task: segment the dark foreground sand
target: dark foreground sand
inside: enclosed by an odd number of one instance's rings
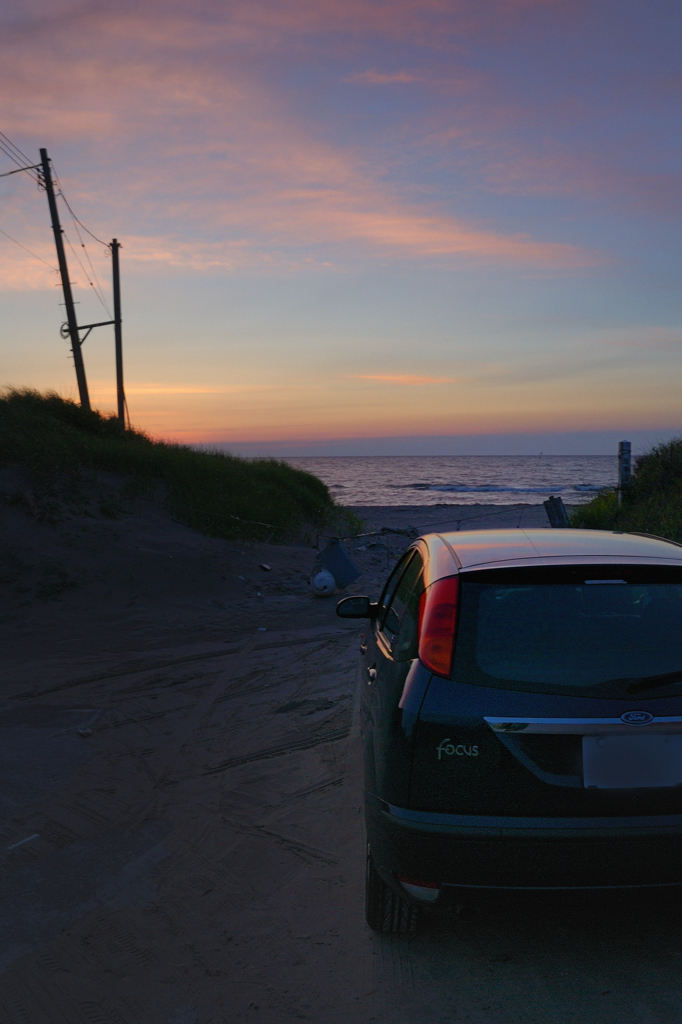
[[[306,583],[315,553],[304,547],[246,547],[196,535],[151,506],[116,521],[76,517],[51,528],[0,505],[0,861],[0,1023],[7,1024],[200,1024],[307,1020],[332,1024],[458,1022],[622,1024],[679,1021],[682,913],[670,896],[621,896],[613,900],[478,899],[414,937],[377,938],[364,926],[362,789],[355,707],[356,628],[334,616],[334,601],[313,598]],[[479,526],[514,525],[518,510],[497,509],[489,516],[469,507],[362,510],[371,527],[432,529],[437,514],[462,518],[480,512]],[[364,574],[353,589],[374,593],[406,538],[394,535],[387,553],[384,540],[351,543]],[[521,525],[544,525],[544,510],[530,507]]]

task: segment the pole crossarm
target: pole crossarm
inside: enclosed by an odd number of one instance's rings
[[[84,331],[86,332],[84,336],[79,338],[79,345],[82,346],[92,329],[101,326],[117,324],[117,320],[113,319],[108,321],[99,322],[88,325],[78,325],[78,331]],[[60,333],[63,338],[68,338],[70,335],[70,331],[68,323],[63,323],[60,329]]]
[[[90,330],[96,327],[109,325],[117,323],[117,321],[113,319],[105,321],[95,323],[87,325],[79,325],[79,330],[90,329]]]
[[[38,164],[34,165],[30,165],[25,167],[21,167],[11,171],[0,174],[0,177],[4,177],[19,173],[23,171],[29,171],[29,170],[42,168],[42,164]]]

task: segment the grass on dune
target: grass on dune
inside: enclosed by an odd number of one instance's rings
[[[682,543],[682,439],[676,439],[658,446],[637,459],[631,485],[624,494],[620,506],[616,491],[603,491],[589,503],[580,507],[573,512],[570,522],[572,527],[649,533]]]
[[[22,491],[25,500],[41,518],[57,517],[60,506],[76,507],[91,490],[99,472],[115,473],[124,479],[121,495],[158,493],[160,485],[173,515],[185,524],[208,534],[237,539],[283,541],[299,535],[306,529],[334,529],[353,533],[358,524],[353,514],[335,504],[325,484],[311,474],[272,459],[251,461],[223,454],[197,451],[182,445],[156,441],[139,430],[124,430],[116,417],[88,411],[54,393],[41,393],[28,389],[6,389],[0,396],[0,464],[20,467],[27,484]],[[102,514],[115,514],[117,503],[110,495],[100,502]]]

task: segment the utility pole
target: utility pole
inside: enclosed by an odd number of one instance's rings
[[[63,290],[67,321],[78,385],[81,407],[90,411],[90,403],[78,327],[62,237],[62,233],[53,186],[49,157],[46,149],[40,148],[42,170],[42,182],[47,194]]]
[[[112,259],[115,344],[118,419],[125,428],[125,397],[123,381],[122,329],[120,294],[119,255],[120,244],[115,237],[110,244]]]

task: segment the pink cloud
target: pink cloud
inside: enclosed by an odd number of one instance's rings
[[[126,72],[88,58],[76,66],[46,61],[24,88],[15,117],[27,117],[33,129],[90,143],[96,132],[107,164],[106,175],[87,178],[79,166],[77,197],[96,206],[100,232],[130,236],[130,257],[140,262],[190,266],[196,269],[225,268],[267,261],[294,263],[298,257],[282,257],[282,250],[298,246],[360,245],[390,258],[445,258],[465,256],[486,261],[546,267],[580,267],[602,262],[604,257],[558,242],[542,242],[522,234],[507,234],[459,220],[433,202],[427,206],[413,202],[383,180],[384,168],[354,150],[319,140],[274,96],[242,73],[210,67],[183,74],[178,66],[162,66],[154,59],[127,67]],[[170,220],[183,225],[184,240],[158,230]],[[141,220],[151,228],[145,241],[138,230]],[[125,223],[126,210],[135,210],[135,222]],[[129,158],[119,171],[121,147]],[[103,199],[104,180],[114,202]],[[112,164],[117,180],[112,189]],[[73,198],[70,181],[64,186]],[[99,116],[90,120],[91,107]]]
[[[389,40],[406,40],[440,48],[451,47],[453,34],[466,35],[486,27],[491,18],[506,20],[525,10],[528,4],[525,0],[482,0],[474,5],[468,0],[234,0],[230,4],[201,0],[190,7],[181,0],[147,0],[133,7],[124,1],[114,0],[105,7],[92,1],[56,10],[56,0],[22,4],[22,14],[7,27],[5,38],[14,46],[22,41],[49,35],[53,38],[61,32],[77,37],[94,30],[148,45],[172,46],[186,51],[197,46],[229,43],[279,49],[293,38],[297,46],[306,45],[307,37],[340,33],[347,39],[365,40],[369,34]],[[528,0],[533,5],[548,6],[553,0]]]
[[[54,289],[59,285],[59,279],[54,250],[50,249],[48,240],[30,241],[29,246],[36,254],[35,256],[15,244],[5,233],[0,232],[0,292],[30,291]],[[17,237],[13,233],[12,238]]]
[[[537,268],[578,268],[607,262],[604,256],[555,239],[541,240],[457,215],[456,203],[449,195],[442,203],[418,181],[395,184],[393,172],[407,151],[430,161],[469,161],[478,185],[498,194],[565,194],[597,187],[577,159],[564,151],[538,157],[529,148],[495,145],[496,132],[501,131],[510,108],[488,103],[493,84],[477,71],[452,68],[451,89],[485,90],[478,103],[456,119],[443,109],[433,111],[427,127],[406,121],[390,145],[335,142],[319,126],[305,120],[264,75],[276,38],[290,59],[307,33],[344,30],[359,38],[366,31],[411,37],[419,26],[437,48],[444,24],[456,35],[492,16],[511,17],[530,6],[524,2],[453,3],[449,0],[401,0],[368,4],[365,0],[284,0],[280,3],[257,1],[217,8],[205,2],[193,10],[145,2],[134,9],[85,7],[82,19],[15,33],[12,47],[3,47],[0,74],[8,134],[49,144],[59,170],[75,145],[88,159],[73,158],[68,188],[105,234],[127,235],[130,258],[142,265],[168,265],[229,271],[237,266],[273,265],[293,267],[311,255],[299,251],[311,245],[326,250],[311,257],[318,263],[341,262],[351,253],[393,259],[468,259]],[[350,78],[377,86],[423,81],[422,72],[369,70]],[[225,57],[246,41],[257,57]]]
[[[423,77],[407,72],[403,72],[383,73],[375,71],[367,71],[355,73],[347,77],[344,81],[356,84],[384,85],[397,84],[407,84],[424,81]]]

